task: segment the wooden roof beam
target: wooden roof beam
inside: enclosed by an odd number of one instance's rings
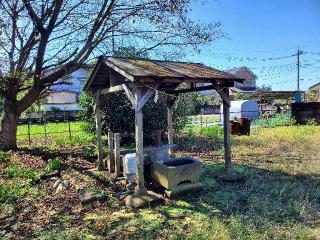
[[[133,83],[129,82],[126,82],[120,85],[114,86],[107,88],[101,89],[101,94],[103,95],[111,93],[120,91],[124,91],[125,89],[124,90],[124,85],[126,85],[128,87],[133,87]]]
[[[166,92],[170,94],[176,94],[192,92],[197,92],[207,90],[211,90],[216,88],[212,85],[207,85],[209,86],[197,87],[184,89],[172,90],[168,90],[162,89]]]
[[[229,91],[228,88],[224,87],[224,88],[218,84],[213,82],[212,85],[213,85],[220,96],[224,101],[227,105],[229,108],[231,104],[230,101],[229,92],[226,95],[225,90],[226,88]]]
[[[104,61],[105,64],[109,67],[117,72],[129,80],[133,82],[135,81],[135,78],[131,75],[126,72],[120,68],[116,66],[115,65],[108,62],[109,61]]]
[[[176,94],[192,92],[197,92],[207,90],[216,90],[221,97],[226,103],[229,107],[230,105],[230,100],[229,96],[227,96],[223,90],[225,87],[226,86],[221,86],[218,84],[214,82],[212,82],[212,85],[205,86],[201,87],[197,87],[185,89],[173,90],[163,90],[166,92],[170,94]]]

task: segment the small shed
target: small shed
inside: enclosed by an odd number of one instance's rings
[[[280,99],[289,101],[290,100],[294,101],[295,95],[297,91],[278,91],[258,90],[255,94],[251,96],[251,97],[255,99],[261,103],[269,103],[275,100],[280,100]],[[304,94],[304,91],[299,91],[303,94]]]
[[[166,104],[167,110],[168,136],[168,143],[173,145],[173,136],[174,134],[172,121],[174,101],[179,94],[213,89],[217,91],[223,100],[224,128],[225,170],[225,175],[229,174],[231,162],[230,130],[229,123],[230,116],[229,109],[230,105],[229,92],[229,88],[234,86],[234,82],[238,82],[242,83],[243,79],[237,78],[231,74],[197,63],[178,62],[144,59],[109,57],[100,57],[97,62],[93,70],[91,75],[84,86],[84,90],[95,94],[95,105],[96,131],[97,137],[99,165],[101,169],[105,168],[106,164],[103,157],[101,135],[101,119],[100,112],[101,104],[106,101],[108,95],[118,91],[124,91],[135,109],[135,129],[137,182],[135,193],[139,198],[146,193],[144,179],[144,170],[143,166],[144,160],[143,129],[143,107],[148,100],[157,92],[163,96],[162,101]],[[176,89],[182,83],[192,83],[190,88],[184,89]],[[196,83],[210,83],[201,87],[196,87]]]

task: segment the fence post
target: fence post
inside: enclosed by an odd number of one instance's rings
[[[47,116],[43,115],[44,127],[45,139],[45,143],[47,143],[47,130],[46,121],[46,117]]]
[[[200,115],[200,123],[201,129],[203,124],[202,118],[202,115]]]
[[[68,117],[68,126],[69,136],[70,140],[72,136],[71,133],[71,126],[69,116]]]
[[[114,153],[113,155],[114,151],[114,137],[113,132],[108,132],[108,169],[110,173],[114,172]]]
[[[120,175],[120,133],[115,133],[114,136],[114,151],[115,167],[115,173],[116,177],[119,177]]]
[[[30,120],[30,116],[29,114],[28,128],[28,139],[29,147],[31,145],[31,141],[30,130],[30,124],[31,118]]]

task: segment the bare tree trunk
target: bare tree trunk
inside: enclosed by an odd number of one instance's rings
[[[17,148],[17,140],[16,142],[17,134],[17,127],[18,121],[20,114],[14,109],[12,105],[10,106],[5,100],[3,115],[1,120],[0,141],[0,149],[6,150],[15,149]]]

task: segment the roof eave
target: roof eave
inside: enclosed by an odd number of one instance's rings
[[[317,83],[313,85],[310,87],[309,86],[309,90],[313,90],[313,88],[320,86],[320,82],[318,83]]]
[[[83,91],[85,92],[89,92],[89,87],[92,82],[93,79],[97,72],[100,67],[102,60],[103,62],[103,57],[101,56],[97,58],[99,59],[98,60],[89,77],[82,88]]]

